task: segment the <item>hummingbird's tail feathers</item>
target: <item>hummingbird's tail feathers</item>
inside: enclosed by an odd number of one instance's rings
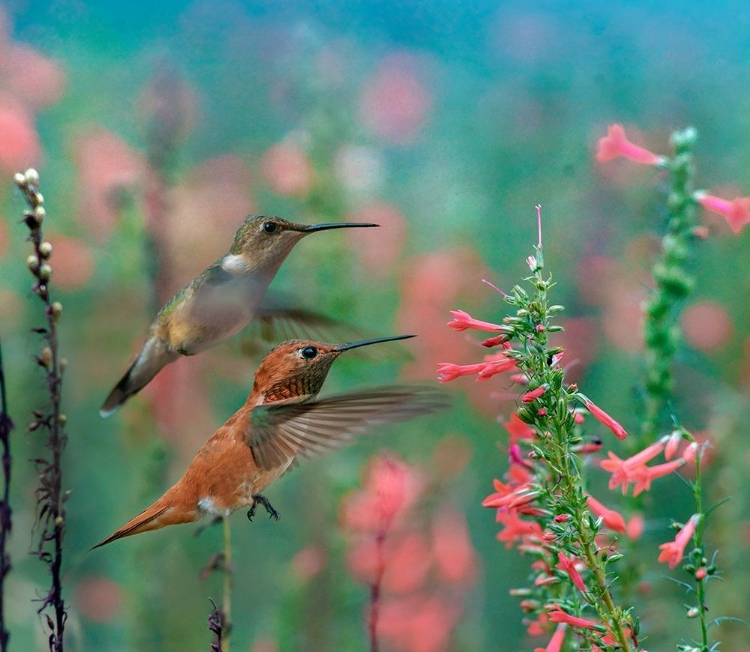
[[[245,443],[250,447],[254,459],[261,468],[269,470],[288,462],[289,458],[309,457],[349,444],[355,436],[369,433],[377,427],[404,421],[447,407],[449,403],[446,393],[431,386],[388,386],[361,390],[305,402],[269,404],[258,406],[252,410],[247,430],[244,434]]]
[[[166,494],[151,506],[129,521],[123,526],[101,542],[94,546],[92,550],[103,546],[119,539],[151,530],[156,530],[171,525],[194,522],[200,518],[201,514],[197,507],[191,508],[180,505],[166,503]]]
[[[163,367],[177,359],[179,354],[169,350],[165,342],[155,337],[151,337],[145,344],[143,349],[127,371],[106,398],[100,410],[100,415],[103,419],[112,415],[124,402],[137,393],[150,382]]]

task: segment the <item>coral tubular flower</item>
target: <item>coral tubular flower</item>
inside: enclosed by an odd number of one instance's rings
[[[547,386],[543,385],[539,387],[522,395],[521,399],[523,403],[530,403],[532,402],[544,394],[548,390]]]
[[[610,529],[623,534],[626,530],[626,525],[623,517],[617,512],[606,507],[592,496],[587,496],[587,503],[592,512],[597,516],[602,518],[605,526]]]
[[[602,138],[598,142],[598,146],[596,156],[597,162],[606,162],[619,157],[623,157],[637,163],[647,165],[658,165],[662,163],[663,158],[627,140],[623,127],[619,124],[614,124],[609,126],[607,136]]]
[[[623,427],[603,410],[596,405],[589,399],[585,397],[582,397],[587,408],[592,415],[599,421],[609,428],[617,438],[622,440],[627,437],[627,433]]]
[[[582,577],[576,567],[576,562],[572,559],[568,557],[562,552],[558,552],[558,557],[559,563],[554,567],[566,573],[575,587],[579,589],[582,593],[586,591],[586,587]]]
[[[438,363],[438,380],[441,382],[449,382],[461,376],[476,374],[484,370],[487,363],[482,363],[467,365],[459,365],[451,363]]]
[[[694,195],[696,200],[706,210],[724,217],[734,233],[739,234],[742,230],[744,226],[750,222],[750,197],[742,197],[732,200],[728,200],[707,194],[708,193],[699,192]]]
[[[501,326],[496,324],[471,318],[473,317],[464,311],[458,310],[449,311],[454,319],[446,324],[450,329],[457,331],[463,331],[469,329],[474,329],[483,331],[496,332],[501,330]]]
[[[634,455],[624,460],[620,458],[612,452],[608,451],[608,459],[600,462],[600,467],[606,471],[612,474],[609,484],[609,489],[614,489],[621,484],[623,496],[626,493],[629,483],[635,482],[649,472],[645,464],[661,453],[664,448],[664,443],[660,440]],[[641,470],[646,468],[646,472]]]
[[[657,562],[666,562],[672,570],[679,564],[683,557],[685,548],[695,531],[696,526],[700,519],[699,514],[694,514],[688,522],[677,534],[674,541],[665,543],[659,546],[661,552]]]
[[[564,641],[566,629],[566,623],[562,623],[558,625],[553,636],[545,648],[535,648],[534,652],[560,652]]]
[[[651,467],[643,466],[636,470],[633,475],[634,485],[633,496],[637,496],[644,491],[650,490],[652,480],[668,475],[675,471],[685,464],[684,459],[679,459]]]
[[[482,346],[490,348],[500,345],[506,342],[508,337],[505,333],[497,336],[495,336],[487,339],[482,342]]]
[[[516,361],[513,359],[508,357],[502,353],[499,353],[494,355],[485,357],[485,361],[483,369],[478,373],[477,381],[481,381],[486,380],[497,374],[507,371],[516,367]]]
[[[529,521],[522,519],[514,513],[508,512],[498,512],[497,518],[497,522],[505,527],[497,535],[498,541],[503,542],[506,548],[510,548],[517,540],[526,541],[538,541],[542,539],[543,533],[541,526],[536,521]]]
[[[679,430],[675,430],[669,437],[666,445],[664,451],[664,455],[666,460],[671,460],[675,455],[680,444],[682,440],[682,435]]]
[[[549,618],[552,622],[561,623],[565,623],[574,627],[585,629],[594,629],[599,628],[597,624],[591,620],[570,615],[561,609],[556,602],[549,610],[548,613]]]

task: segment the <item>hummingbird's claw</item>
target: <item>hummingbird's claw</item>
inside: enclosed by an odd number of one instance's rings
[[[252,523],[252,519],[255,514],[256,510],[258,504],[262,505],[268,513],[270,518],[276,521],[280,520],[280,515],[278,511],[274,509],[266,497],[261,494],[257,494],[252,496],[254,502],[247,513],[247,517]]]

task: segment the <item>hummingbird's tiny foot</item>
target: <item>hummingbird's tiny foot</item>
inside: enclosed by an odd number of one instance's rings
[[[278,511],[274,509],[266,497],[261,494],[257,494],[252,496],[254,502],[248,513],[248,519],[252,521],[252,516],[254,516],[257,505],[259,504],[263,506],[272,520],[278,521],[280,519],[280,515]]]

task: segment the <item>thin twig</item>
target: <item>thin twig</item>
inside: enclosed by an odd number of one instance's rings
[[[10,537],[12,526],[12,512],[10,501],[11,468],[12,462],[10,447],[10,436],[13,425],[8,413],[6,388],[1,343],[0,346],[0,442],[2,442],[2,462],[4,482],[3,494],[0,503],[0,651],[7,652],[10,633],[6,627],[5,616],[5,578],[12,568],[10,554],[6,548]]]
[[[30,432],[42,428],[48,431],[46,446],[52,457],[40,457],[34,460],[39,474],[39,483],[36,490],[37,518],[34,528],[39,537],[33,553],[48,566],[52,577],[49,592],[41,598],[38,613],[45,613],[47,626],[50,631],[48,639],[49,648],[54,652],[62,652],[64,631],[67,615],[62,594],[61,572],[63,557],[63,541],[65,530],[65,513],[64,504],[68,494],[63,494],[61,461],[67,438],[65,432],[66,415],[61,410],[62,382],[66,361],[60,358],[57,325],[62,312],[62,304],[50,300],[49,284],[53,269],[48,262],[52,254],[52,245],[42,239],[42,223],[45,217],[44,199],[39,190],[39,174],[32,169],[16,174],[14,179],[30,208],[23,213],[23,221],[30,230],[29,239],[35,252],[27,258],[27,265],[35,280],[31,290],[44,303],[45,326],[32,329],[41,336],[43,343],[40,355],[36,357],[36,363],[45,370],[49,400],[44,408],[34,411],[34,419],[29,426]],[[52,608],[53,616],[45,612]]]
[[[223,652],[229,652],[231,625],[231,613],[233,577],[232,559],[231,536],[231,530],[228,516],[223,516],[223,538],[224,542],[223,555],[223,601],[222,605],[223,625],[225,631]]]

